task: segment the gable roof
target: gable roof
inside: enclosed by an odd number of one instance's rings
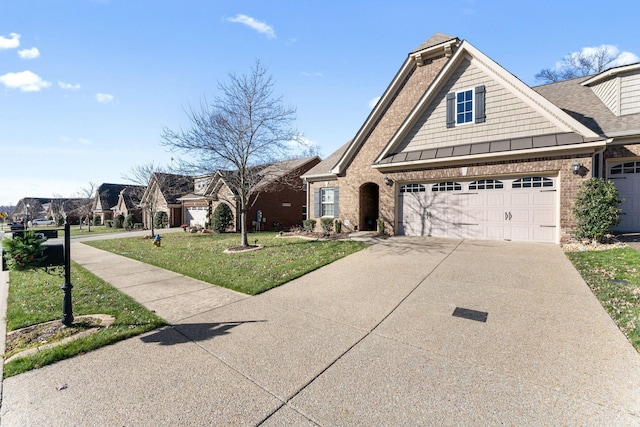
[[[452,51],[459,42],[457,37],[436,33],[407,56],[403,64],[358,132],[344,151],[342,155],[330,172],[336,174],[341,174],[363,144],[380,119],[388,109],[395,97],[402,89],[405,82],[417,65],[422,65],[431,58],[445,56],[450,56]]]
[[[99,198],[101,208],[106,211],[113,207],[117,205],[120,192],[127,186],[125,184],[121,184],[103,183],[96,190],[96,196],[98,200]],[[94,206],[97,206],[97,202]]]
[[[412,125],[421,117],[428,105],[432,102],[441,101],[434,99],[463,60],[469,60],[480,70],[494,80],[498,82],[522,102],[538,113],[560,130],[559,137],[555,135],[550,135],[553,139],[545,140],[536,145],[533,138],[529,141],[522,142],[518,139],[521,150],[563,146],[600,139],[600,135],[569,115],[557,106],[536,92],[468,42],[464,40],[457,48],[449,60],[440,71],[438,76],[428,88],[418,103],[409,114],[385,148],[380,154],[374,163],[382,167],[392,164],[401,163],[417,163],[441,161],[458,156],[471,156],[499,152],[506,154],[512,150],[514,145],[510,140],[504,141],[483,141],[483,144],[494,142],[501,142],[495,145],[503,148],[494,151],[490,146],[474,147],[470,144],[459,147],[444,147],[438,150],[424,150],[420,152],[399,154],[394,152],[404,137],[410,130]],[[407,158],[407,154],[412,154],[411,158]]]
[[[336,175],[331,172],[353,140],[350,140],[344,144],[330,155],[312,168],[301,177],[306,180],[329,179],[334,179]]]

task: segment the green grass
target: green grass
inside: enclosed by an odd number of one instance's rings
[[[165,321],[147,310],[134,300],[93,275],[73,262],[71,282],[74,286],[72,291],[74,316],[94,314],[107,314],[115,317],[114,323],[109,327],[101,330],[94,334],[51,349],[39,351],[38,353],[13,360],[4,366],[4,378],[8,377],[119,341],[165,325]],[[50,275],[40,270],[23,272],[10,271],[10,282],[7,309],[7,331],[13,330],[53,320],[59,320],[62,316],[62,301],[63,293],[60,288],[65,283],[62,277]]]
[[[89,245],[128,257],[213,284],[251,295],[255,295],[280,285],[366,247],[366,243],[351,241],[313,241],[295,238],[278,238],[276,233],[249,234],[249,241],[252,245],[255,239],[265,248],[255,251],[229,254],[224,252],[225,249],[238,246],[240,237],[236,234],[167,233],[162,235],[162,247],[154,247],[151,241],[140,238],[117,239],[87,242]]]
[[[600,251],[569,252],[567,255],[605,309],[636,349],[640,352],[640,252],[631,248],[620,248]]]

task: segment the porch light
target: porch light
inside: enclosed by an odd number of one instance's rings
[[[576,175],[578,175],[580,172],[581,167],[582,167],[580,163],[576,161],[572,165],[573,174]]]
[[[383,181],[385,185],[390,186],[392,186],[394,182],[393,181],[392,179],[388,177],[384,177]]]

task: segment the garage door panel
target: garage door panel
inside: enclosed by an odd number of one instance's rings
[[[421,193],[424,198],[422,203],[427,207],[422,216],[402,214],[403,224],[398,227],[409,235],[425,235],[437,237],[455,237],[479,239],[557,242],[557,193],[553,187],[556,183],[552,178],[540,177],[495,180],[487,179],[472,181],[456,181],[454,187],[451,182],[427,183],[423,184],[425,191]],[[407,193],[403,193],[401,199],[404,206],[400,209],[415,208],[410,202],[405,202]],[[408,226],[407,221],[413,222]]]

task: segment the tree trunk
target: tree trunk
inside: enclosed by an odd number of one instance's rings
[[[241,240],[241,246],[248,246],[247,232],[246,227],[246,212],[243,210],[241,210],[240,217]]]

